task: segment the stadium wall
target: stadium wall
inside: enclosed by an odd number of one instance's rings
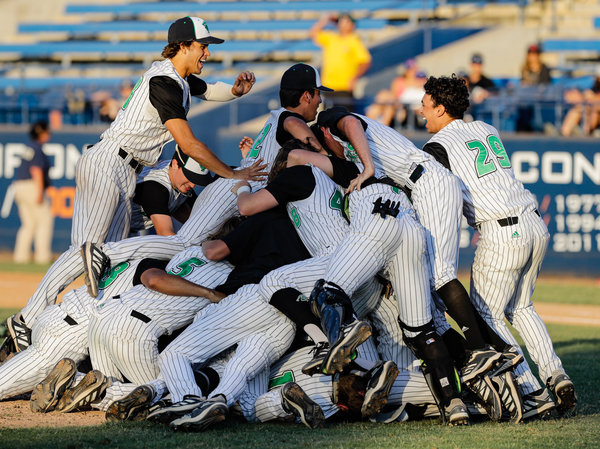
[[[507,135],[502,137],[511,157],[512,165],[516,175],[538,198],[541,213],[549,227],[551,235],[548,253],[544,265],[544,271],[588,276],[600,277],[600,150],[595,140],[585,140]],[[50,174],[52,181],[51,195],[53,211],[56,217],[53,250],[60,253],[69,246],[74,187],[75,165],[85,146],[97,141],[99,134],[54,132],[51,143],[44,145],[44,150],[50,157],[53,165]],[[20,162],[19,156],[23,151],[27,141],[24,133],[5,132],[0,134],[0,249],[12,250],[19,221],[16,207],[10,186],[16,168]],[[465,223],[461,234],[461,268],[469,268],[478,236]],[[215,151],[227,164],[236,165],[240,162],[237,144],[242,135],[228,134],[229,145],[223,145]],[[413,135],[412,141],[420,147],[427,141],[428,135]],[[170,144],[163,153],[169,158],[173,149]],[[231,148],[227,152],[221,148]]]

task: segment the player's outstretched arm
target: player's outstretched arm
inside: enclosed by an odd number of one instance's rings
[[[156,268],[152,268],[143,272],[141,276],[142,283],[149,289],[172,296],[190,296],[203,297],[208,299],[212,302],[219,302],[225,295],[217,291],[193,283],[177,275],[169,274],[162,270]]]
[[[320,169],[330,177],[333,177],[333,166],[328,156],[310,151],[297,149],[299,150],[293,150],[288,154],[287,167],[310,164]]]
[[[187,121],[183,119],[176,118],[165,121],[165,125],[169,130],[182,151],[186,154],[191,157],[204,167],[222,177],[251,180],[261,180],[268,174],[262,171],[266,166],[256,163],[251,166],[244,169],[234,170],[223,162],[202,142],[195,137]]]
[[[364,167],[363,172],[350,182],[347,192],[351,192],[355,189],[359,190],[363,182],[375,174],[375,169],[368,142],[361,123],[359,119],[351,115],[347,115],[340,119],[337,124],[338,129],[344,133],[356,151]]]
[[[238,196],[237,203],[238,209],[241,215],[246,216],[250,216],[277,206],[279,204],[275,197],[266,189],[262,189],[252,194],[250,186],[246,181],[240,181],[233,186],[231,190],[234,193]]]

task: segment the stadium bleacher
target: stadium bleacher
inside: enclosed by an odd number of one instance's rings
[[[461,18],[461,8],[468,12],[485,9],[489,2],[462,0],[290,0],[242,1],[205,0],[199,2],[185,1],[134,1],[85,3],[77,0],[68,3],[56,21],[21,21],[15,29],[21,39],[0,44],[0,93],[0,122],[28,122],[34,114],[47,112],[61,103],[69,92],[81,89],[87,97],[100,90],[116,93],[122,80],[135,80],[153,60],[158,59],[165,42],[168,25],[173,19],[187,14],[200,16],[208,20],[213,33],[227,40],[213,53],[203,75],[217,79],[229,79],[234,70],[252,69],[262,81],[284,64],[296,61],[317,63],[321,52],[308,38],[308,31],[317,18],[328,11],[349,11],[357,20],[357,30],[374,51],[371,79],[375,81],[379,71],[458,38],[443,32],[454,17]],[[595,58],[600,51],[600,40],[585,36],[578,38],[543,35],[541,42],[545,51],[558,56],[558,63],[554,68],[564,74],[555,80],[560,89],[569,86],[585,86],[586,81],[580,81],[582,73],[572,68],[580,66],[570,59],[573,55]],[[505,97],[501,100],[490,100],[489,111],[504,108],[505,115],[514,109]],[[524,7],[532,2],[528,0],[495,0],[494,5],[512,4]],[[414,39],[411,33],[422,25],[437,31]],[[381,44],[406,35],[401,48]],[[595,29],[600,29],[600,16],[588,19]],[[375,88],[383,87],[376,83],[365,90],[367,96],[372,95]],[[506,79],[506,85],[514,87],[519,79]],[[3,114],[2,109],[11,110],[10,114]],[[510,116],[504,121],[510,126]],[[424,45],[421,39],[431,40]],[[572,78],[576,71],[580,78]]]

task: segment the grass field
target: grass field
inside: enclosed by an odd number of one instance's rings
[[[579,402],[575,415],[568,418],[558,418],[515,425],[509,424],[476,423],[468,428],[450,428],[442,426],[436,421],[428,421],[392,424],[352,423],[328,424],[325,429],[312,431],[300,425],[282,424],[249,424],[233,420],[202,433],[192,434],[172,433],[168,428],[144,423],[108,424],[86,427],[18,429],[0,429],[0,448],[66,448],[70,449],[99,448],[244,448],[461,448],[585,448],[600,447],[600,327],[583,327],[549,324],[548,328],[555,344],[555,349],[576,386]],[[541,281],[536,294],[537,301],[552,300],[583,304],[600,304],[600,288],[590,283],[579,285],[575,282],[564,285]],[[15,311],[7,309],[0,309],[0,319]]]

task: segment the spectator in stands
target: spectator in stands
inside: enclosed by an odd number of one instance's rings
[[[14,263],[30,263],[32,243],[34,247],[34,262],[41,264],[47,264],[52,260],[51,246],[54,220],[51,210],[51,204],[45,192],[49,185],[49,173],[50,163],[48,158],[42,150],[43,145],[50,140],[51,134],[48,122],[40,121],[32,125],[30,132],[31,141],[22,157],[21,164],[17,169],[13,186],[21,224],[17,233],[14,251]]]
[[[325,97],[325,107],[340,105],[352,110],[354,109],[354,89],[356,82],[369,68],[371,64],[371,55],[355,31],[355,19],[347,13],[341,14],[327,14],[313,25],[310,31],[310,37],[316,45],[322,48],[322,80],[323,84],[331,87],[336,92],[328,93]],[[325,26],[331,22],[336,23],[337,31],[324,31]]]
[[[539,45],[533,44],[528,47],[525,63],[522,68],[521,75],[521,86],[531,86],[546,85],[552,82],[549,69],[541,60],[541,49]]]
[[[536,87],[543,87],[548,85],[552,82],[549,69],[541,60],[541,48],[538,44],[533,44],[528,47],[526,58],[521,73],[521,87],[527,88]],[[536,111],[532,103],[536,100],[532,98],[527,98],[528,93],[524,92],[519,99],[522,103],[518,106],[516,125],[516,130],[528,132],[535,131],[541,131],[544,127],[550,134],[551,132],[558,133],[551,123],[544,124],[541,116],[541,112],[536,115]]]
[[[476,53],[471,56],[471,69],[468,75],[468,86],[470,94],[470,99],[471,103],[479,104],[489,97],[490,93],[495,89],[495,85],[493,81],[485,75],[483,73],[483,58],[481,54]]]
[[[563,121],[561,128],[561,134],[564,136],[569,136],[575,133],[580,133],[586,135],[591,135],[596,129],[600,127],[600,66],[596,68],[595,78],[592,87],[582,92],[577,89],[570,89],[565,92],[565,101],[573,106],[567,113]],[[581,124],[581,127],[577,126]]]
[[[426,80],[425,72],[419,71],[417,64],[413,59],[408,59],[404,65],[404,73],[393,80],[389,89],[384,89],[377,93],[375,97],[375,102],[367,108],[365,115],[386,125],[392,127],[406,125],[410,118],[421,118],[415,113],[421,106],[421,100],[424,94],[423,86]]]

